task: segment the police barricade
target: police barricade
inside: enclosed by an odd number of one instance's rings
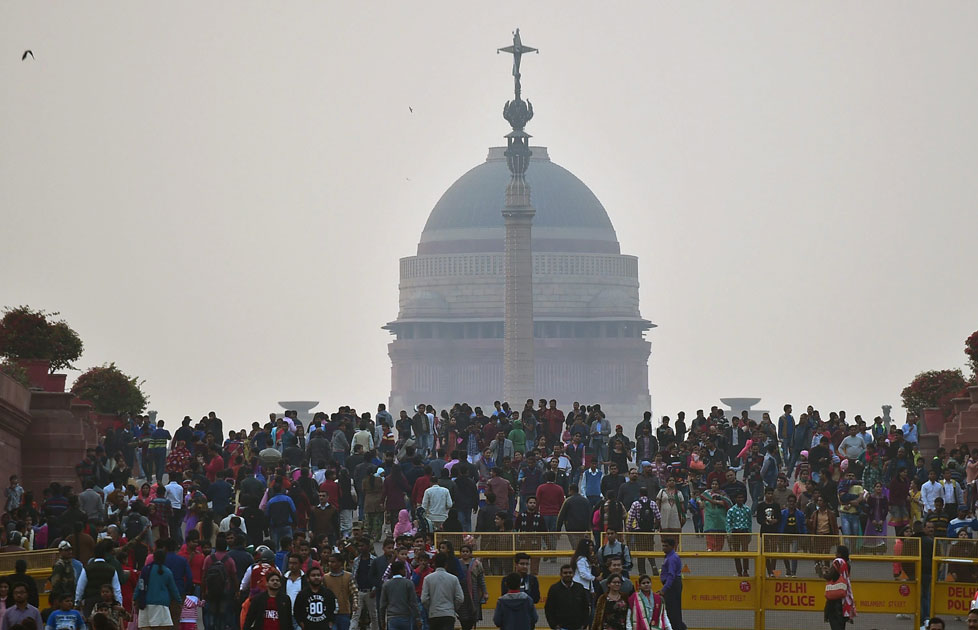
[[[824,577],[839,545],[846,545],[850,551],[852,589],[858,624],[862,627],[897,628],[911,629],[919,627],[921,561],[920,538],[763,534],[761,555],[764,566],[758,568],[758,573],[762,575],[759,604],[763,616],[761,628],[771,630],[822,626],[825,606],[824,590],[826,582]]]
[[[978,587],[978,541],[971,539],[960,539],[938,538],[934,543],[930,588],[932,616],[958,617],[966,617]]]
[[[48,581],[52,572],[52,568],[59,556],[59,551],[55,549],[42,549],[44,550],[0,553],[0,576],[8,576],[15,573],[17,560],[25,560],[27,567],[27,575],[35,580],[38,586],[38,592],[43,593],[50,591]],[[41,604],[46,605],[46,599]]]
[[[538,578],[541,597],[537,607],[542,609],[549,587],[559,581],[560,567],[570,561],[579,540],[592,538],[591,532],[532,533],[514,532],[494,532],[490,533],[468,532],[435,532],[435,546],[444,541],[450,542],[457,557],[461,547],[466,544],[473,546],[473,556],[480,561],[484,569],[488,596],[484,609],[490,611],[494,610],[498,597],[502,595],[502,578],[515,571],[514,555],[519,552],[527,553],[531,558],[530,572]],[[491,611],[487,623],[491,626]]]
[[[628,546],[632,565],[629,577],[636,583],[639,575],[646,574],[652,577],[654,592],[662,588],[658,577],[664,555],[661,544],[662,538],[673,538],[677,544],[676,550],[682,563],[683,590],[682,595],[683,618],[688,628],[762,628],[763,619],[758,607],[760,587],[758,573],[760,558],[760,539],[758,534],[625,532],[618,534]],[[602,546],[608,541],[606,535],[602,540]]]

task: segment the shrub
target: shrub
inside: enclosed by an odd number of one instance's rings
[[[34,310],[27,306],[5,309],[3,317],[0,321],[0,356],[11,360],[28,359],[50,360],[52,372],[62,369],[75,369],[71,364],[81,356],[83,349],[83,342],[75,331],[63,320],[52,321],[59,313],[47,313],[42,310]]]
[[[969,336],[965,342],[965,352],[968,357],[972,372],[971,382],[978,385],[978,330]]]
[[[71,392],[76,396],[92,403],[97,412],[108,414],[140,414],[147,408],[148,398],[141,387],[144,382],[135,377],[127,376],[112,363],[98,367],[93,367],[79,377],[72,386]]]
[[[967,383],[960,369],[947,369],[945,370],[933,370],[920,373],[913,380],[901,393],[903,405],[910,413],[919,417],[923,409],[929,407],[939,407],[947,418],[952,410],[951,399],[962,395],[965,390]]]

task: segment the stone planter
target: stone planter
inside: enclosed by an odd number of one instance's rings
[[[922,410],[921,419],[923,426],[919,428],[924,432],[931,433],[935,433],[939,432],[947,421],[942,412],[939,408],[926,408]]]
[[[64,393],[65,389],[67,374],[50,374],[50,361],[37,359],[20,359],[15,362],[26,371],[32,386],[48,392]]]
[[[47,374],[47,385],[44,390],[47,391],[61,393],[65,392],[67,374]]]
[[[37,359],[19,359],[14,362],[25,370],[32,386],[46,390],[50,368],[50,361]]]

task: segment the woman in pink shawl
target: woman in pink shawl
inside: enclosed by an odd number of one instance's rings
[[[629,607],[630,629],[635,630],[672,630],[672,626],[669,621],[661,595],[652,591],[652,581],[650,577],[642,574],[639,578],[639,589],[634,592],[629,600]]]
[[[837,547],[836,557],[832,562],[827,578],[831,581],[845,582],[846,592],[844,598],[833,600],[826,600],[824,612],[824,620],[829,624],[830,630],[843,630],[847,623],[853,623],[856,613],[850,577],[849,548],[841,545]]]
[[[400,509],[398,516],[398,520],[393,529],[393,536],[396,538],[402,535],[413,535],[416,531],[410,518],[410,512],[406,509]]]

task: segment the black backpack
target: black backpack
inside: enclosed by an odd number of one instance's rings
[[[125,520],[125,535],[128,541],[134,541],[143,531],[142,519],[138,513],[130,513]]]
[[[229,591],[229,581],[227,569],[222,560],[217,558],[213,551],[210,557],[212,564],[209,566],[204,577],[205,598],[209,600],[217,600],[223,598]]]
[[[649,532],[654,530],[655,522],[655,513],[651,504],[651,499],[645,498],[644,500],[640,499],[640,509],[637,520],[638,520],[639,531]]]

